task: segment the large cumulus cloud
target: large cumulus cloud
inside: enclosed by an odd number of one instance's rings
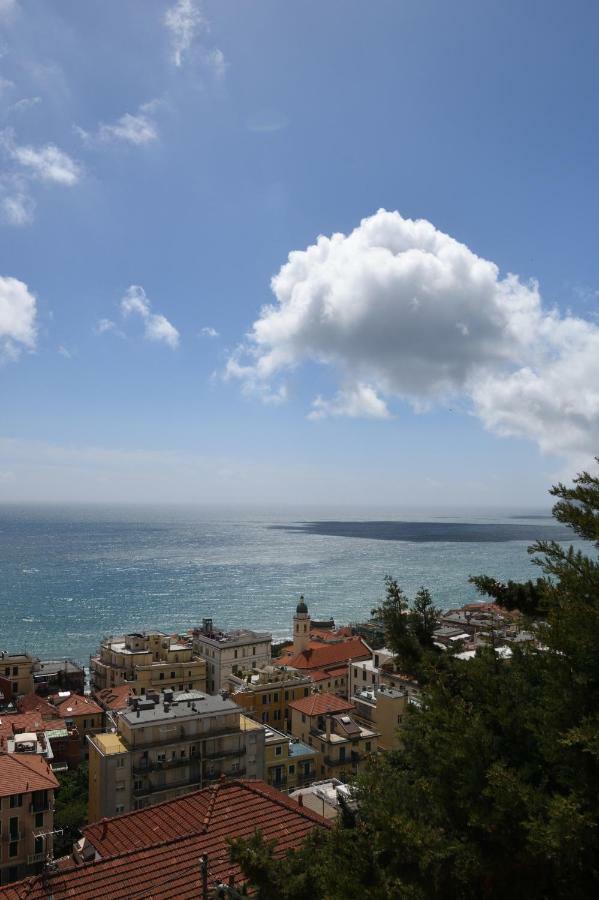
[[[404,219],[399,213],[380,210],[347,235],[320,236],[307,250],[293,251],[271,283],[276,302],[263,308],[244,342],[228,360],[227,377],[240,379],[247,391],[254,391],[267,400],[286,395],[281,380],[302,362],[310,359],[334,368],[338,375],[341,391],[330,401],[317,397],[311,418],[334,414],[388,416],[388,401],[397,396],[421,410],[458,395],[467,397],[486,426],[502,434],[521,435],[537,441],[542,449],[562,453],[593,452],[599,444],[599,329],[593,323],[544,309],[536,282],[524,282],[512,273],[502,277],[497,266],[424,220]]]

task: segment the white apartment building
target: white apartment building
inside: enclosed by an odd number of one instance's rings
[[[215,628],[211,619],[204,618],[201,627],[193,630],[193,653],[206,660],[206,688],[209,693],[214,693],[222,689],[227,689],[229,676],[256,670],[271,663],[272,634],[263,632],[255,632],[248,629],[239,629],[226,632]]]

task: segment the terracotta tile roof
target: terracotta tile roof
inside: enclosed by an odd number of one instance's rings
[[[0,796],[7,796],[20,793],[28,793],[33,791],[58,788],[58,782],[45,759],[41,756],[16,754],[0,754]]]
[[[39,712],[44,719],[58,718],[59,714],[55,707],[48,701],[34,693],[30,693],[19,698],[18,703],[18,708],[19,712]]]
[[[325,670],[319,670],[308,673],[308,677],[314,682],[318,682],[332,678],[347,677],[347,666],[344,665],[339,667]]]
[[[89,698],[73,692],[68,698],[63,698],[55,697],[53,701],[56,708],[63,718],[70,718],[74,716],[98,715],[103,713],[103,709],[95,702]]]
[[[5,714],[0,714],[0,753],[5,747],[7,739],[12,738],[16,733],[31,732],[35,733],[65,729],[66,725],[61,718],[45,719],[40,711],[34,710],[29,712]]]
[[[310,628],[310,637],[313,641],[318,639],[325,642],[338,641],[344,638],[348,638],[352,636],[352,629],[348,626],[341,626],[337,628]]]
[[[127,708],[129,698],[135,696],[133,688],[126,684],[103,689],[94,694],[95,699],[103,709],[117,711]]]
[[[321,715],[329,713],[333,714],[350,711],[355,709],[354,704],[351,703],[330,693],[317,693],[291,702],[288,704],[290,708],[294,709],[308,716],[312,716]]]
[[[45,885],[40,876],[0,888],[0,900],[45,900],[50,895],[56,900],[96,900],[100,897],[109,897],[113,900],[128,900],[133,897],[146,897],[155,900],[198,900],[200,890],[199,855],[208,854],[209,887],[216,882],[227,882],[231,874],[239,888],[243,881],[240,869],[230,862],[227,837],[249,837],[259,827],[267,839],[277,839],[277,853],[281,855],[300,844],[314,827],[331,827],[327,820],[262,782],[230,781],[143,810],[100,822],[84,829],[86,836],[101,853],[115,854],[74,869],[55,872],[46,877]]]
[[[349,639],[333,643],[324,643],[316,641],[310,641],[306,649],[298,654],[294,654],[292,649],[284,653],[276,660],[276,664],[288,666],[302,670],[321,669],[334,666],[352,659],[360,659],[371,658],[371,652],[361,637],[354,637]]]

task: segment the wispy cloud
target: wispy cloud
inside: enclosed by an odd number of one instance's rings
[[[102,143],[123,142],[138,146],[150,143],[158,139],[158,126],[153,114],[161,101],[153,100],[141,105],[136,113],[125,113],[112,123],[101,123],[96,131],[91,133],[77,126],[75,130],[86,143],[98,142]]]
[[[34,96],[32,97],[26,97],[17,101],[10,106],[8,112],[11,113],[21,113],[36,106],[41,103],[41,96]]]
[[[192,0],[178,0],[175,4],[166,11],[164,21],[166,27],[170,33],[172,56],[173,62],[177,67],[181,67],[185,56],[190,49],[195,38],[202,28],[206,26],[206,22],[197,4]]]
[[[144,321],[144,336],[147,340],[163,342],[173,349],[178,347],[180,336],[178,331],[164,315],[151,312],[151,303],[143,288],[138,285],[131,285],[127,290],[121,301],[120,305],[122,314],[126,317],[133,315],[139,316]]]
[[[215,338],[219,336],[219,332],[211,326],[206,326],[200,329],[199,335],[202,337]]]
[[[65,186],[72,186],[79,181],[83,173],[82,166],[70,157],[67,153],[51,143],[37,147],[30,145],[19,145],[15,140],[14,131],[6,128],[0,135],[0,142],[6,154],[31,176],[42,181],[55,183]]]

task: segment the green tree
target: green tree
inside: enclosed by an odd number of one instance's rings
[[[441,611],[434,604],[430,592],[422,586],[417,593],[409,615],[410,625],[412,632],[422,647],[432,647],[434,632],[439,623]]]
[[[554,486],[556,518],[589,543],[588,554],[548,541],[530,548],[544,575],[531,587],[512,584],[505,596],[507,606],[521,589],[543,615],[531,624],[539,639],[530,646],[515,646],[510,663],[501,662],[491,646],[469,662],[425,651],[428,673],[420,708],[412,711],[403,730],[403,749],[375,758],[355,782],[360,811],[358,824],[350,829],[341,824],[282,861],[271,860],[281,900],[361,898],[383,900],[394,898],[512,898],[590,898],[599,895],[599,643],[599,480],[583,471],[572,487]],[[382,616],[389,615],[396,652],[406,638],[404,596],[388,580],[388,611],[383,602]],[[309,893],[302,894],[299,879],[302,869],[314,875]],[[296,893],[288,894],[284,874]],[[503,600],[492,584],[494,600]]]

